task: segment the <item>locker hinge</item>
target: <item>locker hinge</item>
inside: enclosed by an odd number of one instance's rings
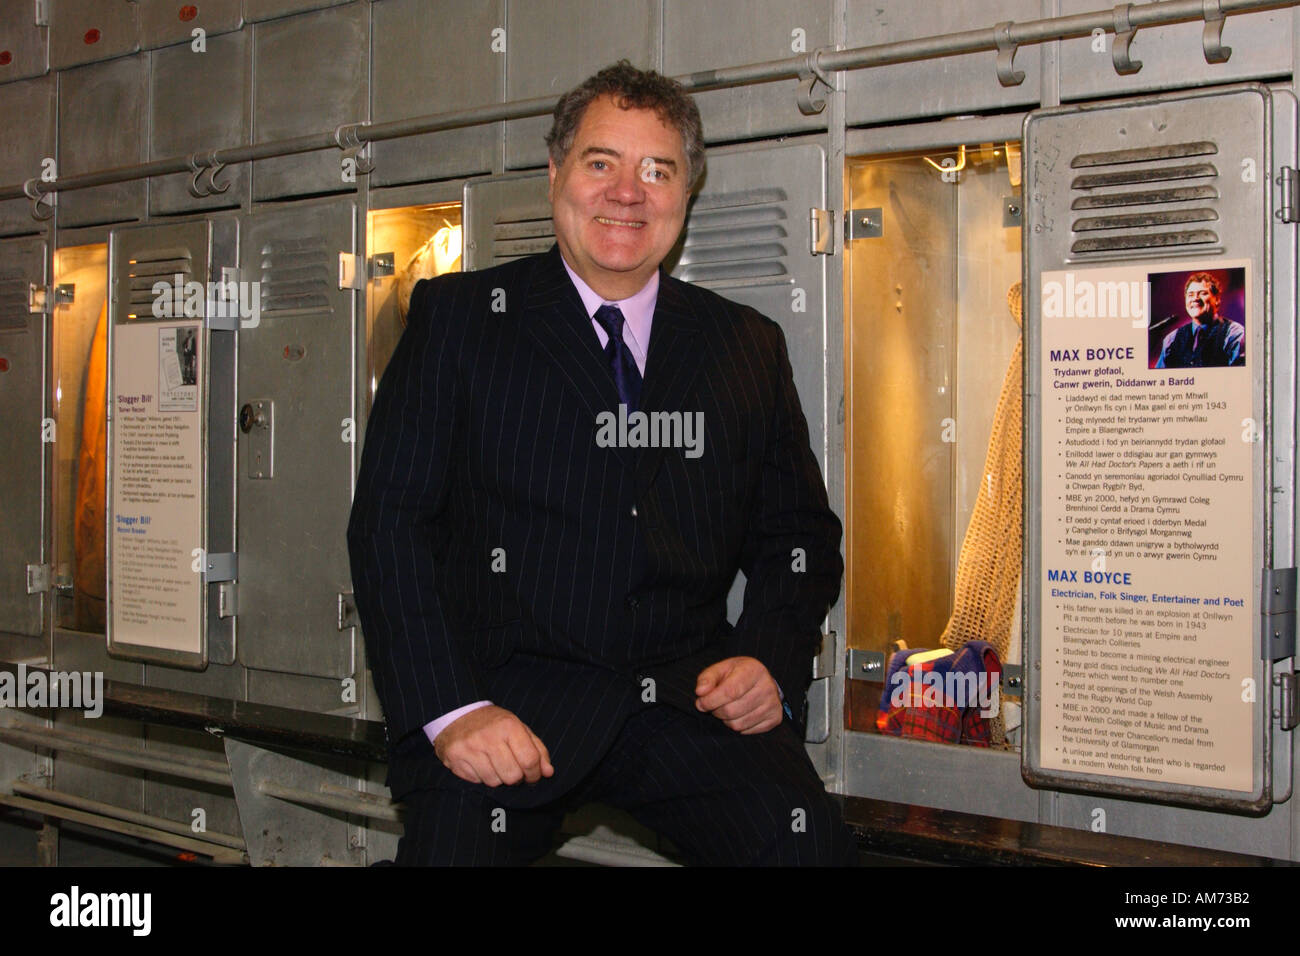
[[[34,25],[44,27],[48,27],[49,23],[49,0],[34,0]]]
[[[28,308],[30,314],[49,314],[49,290],[44,286],[39,286],[33,283],[29,283],[28,290]]]
[[[883,210],[879,207],[848,210],[845,215],[844,233],[846,242],[864,238],[878,238],[883,236]]]
[[[835,243],[833,214],[831,210],[815,208],[810,208],[810,254],[815,255],[833,255],[835,251]]]
[[[1276,688],[1274,718],[1279,720],[1280,728],[1285,731],[1293,730],[1300,721],[1300,717],[1297,713],[1296,700],[1296,693],[1297,675],[1293,673],[1280,673],[1275,675],[1273,679]]]
[[[34,594],[43,593],[49,590],[51,585],[51,566],[47,564],[27,564],[26,569],[26,589],[28,594]]]
[[[819,651],[813,662],[812,676],[814,680],[834,676],[838,671],[835,649],[837,642],[837,634],[833,630],[823,635]]]
[[[1300,221],[1300,208],[1297,204],[1297,169],[1283,165],[1279,171],[1280,201],[1279,207],[1275,214],[1276,218],[1283,223],[1294,223]]]
[[[222,619],[237,617],[237,581],[225,581],[218,584],[217,592],[218,598],[218,618]]]
[[[338,595],[338,630],[342,631],[352,627],[359,626],[357,611],[352,591],[340,591]]]
[[[341,290],[363,290],[366,275],[364,257],[340,251],[339,256],[338,287]]]
[[[235,581],[238,577],[236,552],[225,552],[221,553],[207,553],[203,580],[207,583]]]
[[[1295,656],[1297,568],[1265,568],[1262,573],[1261,613],[1264,619],[1264,644],[1262,648],[1263,660],[1276,661]]]

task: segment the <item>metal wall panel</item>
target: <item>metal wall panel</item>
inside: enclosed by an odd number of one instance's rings
[[[49,75],[0,86],[0,116],[22,118],[22,128],[0,138],[0,181],[7,184],[21,182],[41,175],[43,159],[55,157],[56,77]],[[0,202],[0,235],[32,233],[44,230],[45,224],[35,219],[31,213],[32,203],[25,198]]]
[[[241,275],[244,281],[260,281],[261,311],[258,326],[240,329],[238,391],[240,403],[269,403],[273,464],[267,477],[258,477],[253,450],[266,431],[237,434],[239,659],[246,667],[340,679],[354,674],[354,628],[338,629],[338,593],[351,590],[346,538],[352,479],[352,446],[342,440],[345,419],[353,418],[353,345],[356,328],[355,294],[338,288],[339,254],[356,252],[354,204],[346,198],[255,212],[241,228]]]
[[[26,2],[11,2],[0,8],[0,83],[46,74],[49,70],[48,55],[48,28],[35,23],[35,4]]]
[[[505,54],[492,50],[493,30],[504,25],[504,0],[449,0],[432,6],[425,0],[382,0],[373,5],[372,121],[378,123],[502,101],[505,85]],[[501,132],[501,124],[495,123],[376,143],[371,147],[377,165],[369,180],[372,186],[423,181],[491,171]]]
[[[49,5],[51,10],[49,31],[50,67],[59,70],[118,57],[139,51],[140,45],[139,6],[134,0],[57,0]]]
[[[253,43],[249,30],[233,34],[208,39],[206,53],[198,54],[186,44],[152,54],[150,113],[150,159],[159,159],[190,153],[247,144],[252,134],[249,101],[249,60]],[[217,186],[227,186],[225,191],[197,199],[189,192],[194,176],[185,172],[151,179],[149,206],[151,215],[173,213],[194,209],[242,206],[247,194],[250,171],[247,162],[227,166],[215,176]]]
[[[47,287],[47,247],[44,239],[18,239],[0,243],[0,409],[4,410],[5,427],[0,432],[0,527],[6,529],[0,539],[0,631],[33,636],[42,634],[43,593],[27,594],[26,566],[43,562],[44,468],[45,447],[42,438],[45,371],[45,315],[28,311],[28,286]]]
[[[369,4],[355,3],[347,7],[303,15],[256,27],[254,58],[254,141],[259,143],[295,137],[366,120],[368,103]],[[324,150],[310,153],[257,161],[254,165],[255,199],[263,199],[355,189],[355,184],[343,182],[340,151]]]
[[[144,812],[191,827],[191,835],[202,840],[209,833],[238,837],[242,835],[238,810],[233,792],[233,787],[177,778],[155,773],[142,772]],[[164,760],[170,757],[225,760],[225,747],[221,737],[196,731],[150,723],[145,729],[145,753]],[[192,830],[201,823],[203,830]]]
[[[661,0],[624,0],[614,16],[608,3],[601,0],[510,0],[508,7],[507,70],[507,100],[558,95],[601,68],[626,57],[637,67],[659,69],[661,46]],[[508,122],[507,127],[506,167],[522,168],[546,165],[547,155],[544,138],[552,122],[549,115]]]
[[[64,177],[141,163],[147,158],[148,141],[145,130],[147,115],[148,56],[143,54],[70,70],[59,75],[59,177]],[[59,227],[76,226],[144,218],[146,183],[139,180],[65,192],[59,195]]]
[[[1207,64],[1202,47],[1202,20],[1137,30],[1128,50],[1131,58],[1142,63],[1141,71],[1125,76],[1118,75],[1113,66],[1112,55],[1113,34],[1106,34],[1102,50],[1093,50],[1094,43],[1086,37],[1060,42],[1060,99],[1066,100],[1208,84],[1289,74],[1292,70],[1294,10],[1280,9],[1233,15],[1226,20],[1222,33],[1223,44],[1234,49],[1226,64]],[[1100,5],[1093,0],[1060,0],[1061,16],[1096,10]]]
[[[1026,74],[1019,86],[1003,87],[996,76],[994,51],[890,65],[845,73],[848,125],[869,124],[887,120],[1005,108],[1016,105],[1038,103],[1040,96],[1040,52],[1036,46],[1018,51],[1013,66]],[[990,28],[999,22],[1032,20],[1049,14],[1043,11],[1054,4],[1040,0],[965,0],[961,3],[917,3],[913,0],[848,0],[847,46],[853,47],[894,42],[959,31]]]
[[[785,58],[831,45],[831,1],[823,0],[664,0],[663,72],[673,77],[700,70]],[[795,103],[800,83],[794,80],[698,93],[695,97],[702,115],[706,138],[709,142],[732,141],[764,135],[826,128],[827,112],[805,117]],[[719,40],[725,30],[725,43]],[[827,89],[819,85],[821,95]]]
[[[354,0],[244,0],[244,18],[249,22],[262,21],[286,16],[291,14],[310,11],[351,2]]]
[[[195,39],[193,31],[201,28],[205,39],[240,29],[243,24],[241,0],[204,0],[198,3],[186,3],[181,0],[139,0],[140,8],[141,42],[144,49],[154,49],[182,42],[189,44]]]

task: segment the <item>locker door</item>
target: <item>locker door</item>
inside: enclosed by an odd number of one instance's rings
[[[145,162],[149,142],[144,128],[147,121],[148,56],[139,54],[60,73],[58,121],[59,139],[58,174],[63,177]],[[60,227],[125,221],[144,218],[146,189],[145,181],[128,181],[61,193],[58,198]]]
[[[0,138],[0,179],[9,184],[41,176],[43,159],[55,157],[55,76],[49,75],[0,86],[0,115],[23,118],[23,135]],[[0,235],[32,233],[40,231],[46,226],[31,215],[31,202],[23,198],[0,202]]]
[[[521,257],[547,251],[555,241],[550,202],[547,198],[547,173],[528,173],[471,182],[465,186],[464,217],[465,271],[484,269]]]
[[[238,403],[262,416],[262,423],[239,431],[237,462],[239,581],[239,659],[246,667],[320,677],[341,678],[354,674],[354,627],[340,628],[340,594],[351,590],[345,531],[350,509],[354,446],[345,440],[347,421],[355,417],[353,394],[356,305],[353,289],[339,289],[340,254],[357,252],[354,203],[342,200],[295,204],[292,208],[255,211],[241,231],[241,277],[260,284],[260,322],[239,332]]]
[[[0,9],[0,83],[30,77],[43,75],[48,72],[48,27],[36,25],[35,5],[26,3],[10,3]]]
[[[42,634],[43,591],[28,594],[27,566],[45,564],[43,534],[45,458],[43,434],[45,363],[45,314],[29,310],[29,291],[34,287],[43,291],[48,284],[46,242],[40,239],[20,239],[0,242],[0,407],[5,410],[6,427],[0,431],[0,525],[7,530],[0,540],[0,631],[32,636]]]
[[[1263,809],[1274,800],[1271,765],[1291,740],[1271,725],[1273,647],[1263,642],[1277,621],[1263,604],[1276,580],[1271,569],[1295,567],[1289,525],[1278,535],[1273,501],[1293,495],[1294,393],[1276,395],[1282,415],[1270,404],[1279,364],[1292,384],[1294,355],[1292,294],[1276,297],[1274,287],[1294,285],[1294,258],[1275,272],[1274,243],[1294,249],[1293,226],[1274,221],[1281,167],[1296,160],[1275,154],[1275,97],[1263,86],[1242,86],[1035,112],[1026,123],[1026,530],[1027,630],[1031,667],[1023,772],[1030,783],[1220,808]],[[1129,726],[1126,749],[1088,728],[1085,716],[1101,706],[1109,729]],[[1119,573],[1102,587],[1088,573]],[[1087,348],[1120,349],[1092,361]],[[1292,149],[1289,117],[1282,142]]]
[[[349,7],[306,14],[258,26],[255,32],[254,63],[254,142],[266,142],[296,137],[367,120],[368,94],[369,5],[354,2]],[[355,184],[344,181],[338,150],[326,150],[255,161],[254,166],[255,199],[355,190]]]
[[[204,0],[200,3],[186,3],[181,0],[140,0],[141,40],[143,49],[155,49],[179,43],[191,44],[195,40],[194,31],[199,28],[203,31],[204,39],[240,29],[243,23],[241,0]]]
[[[138,5],[134,0],[58,0],[50,5],[50,66],[57,70],[118,57],[138,51],[140,47],[140,31]]]

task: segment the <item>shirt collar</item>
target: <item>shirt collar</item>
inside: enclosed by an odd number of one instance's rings
[[[641,290],[624,299],[615,301],[605,300],[586,283],[578,275],[561,256],[565,269],[578,292],[589,318],[594,317],[596,311],[603,303],[617,306],[625,317],[626,329],[639,347],[639,351],[644,355],[648,341],[659,289],[659,270],[655,270],[646,284]]]

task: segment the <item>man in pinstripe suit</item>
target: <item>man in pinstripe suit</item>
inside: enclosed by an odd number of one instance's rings
[[[824,614],[839,593],[841,525],[830,509],[793,383],[783,335],[775,323],[744,307],[668,276],[659,265],[677,239],[705,158],[698,111],[676,83],[622,63],[602,71],[560,100],[550,136],[550,190],[557,243],[549,252],[486,270],[423,281],[413,291],[409,325],[381,382],[369,424],[348,535],[356,600],[390,739],[389,787],[408,809],[398,863],[522,863],[546,853],[565,811],[594,799],[625,808],[698,863],[851,863],[852,841],[802,747],[799,717]],[[622,420],[672,411],[704,422],[699,448],[672,448],[620,428],[618,442],[601,441],[598,424],[617,409]],[[727,592],[738,566],[747,576],[744,611],[735,628],[725,618]]]

